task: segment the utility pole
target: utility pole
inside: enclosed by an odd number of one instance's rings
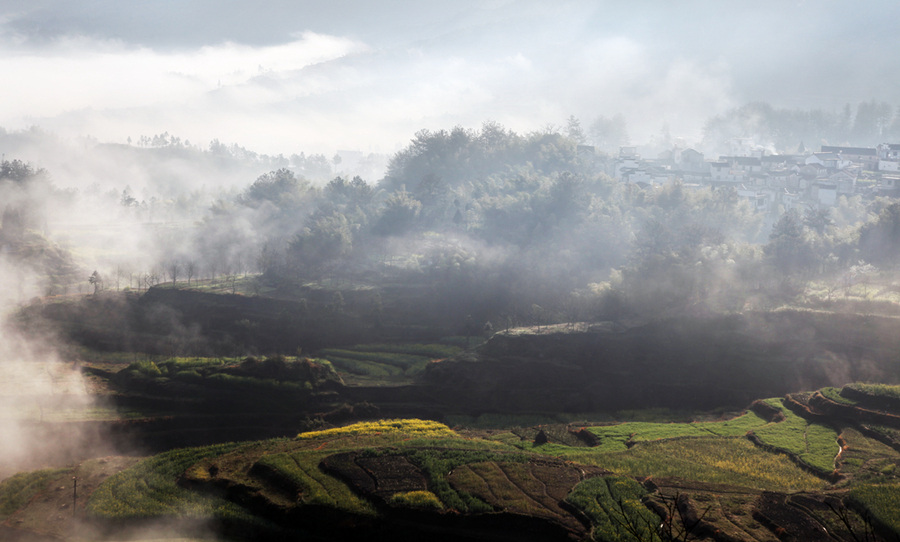
[[[76,514],[77,500],[77,478],[73,476],[73,518],[74,518]]]

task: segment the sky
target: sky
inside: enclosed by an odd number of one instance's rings
[[[339,149],[391,154],[406,144],[416,131],[478,126],[491,119],[522,133],[562,125],[571,114],[587,125],[598,116],[625,115],[633,141],[640,144],[667,124],[672,135],[698,140],[705,119],[751,101],[766,101],[777,107],[837,109],[871,99],[900,104],[900,4],[894,0],[855,2],[841,0],[729,2],[595,1],[468,0],[446,1],[322,1],[103,0],[1,0],[0,5],[0,71],[7,78],[0,91],[0,126],[12,131],[37,126],[65,137],[92,136],[102,142],[119,142],[167,132],[205,148],[213,138],[267,154],[332,153]]]

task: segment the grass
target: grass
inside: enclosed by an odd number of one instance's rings
[[[52,480],[72,470],[73,469],[44,469],[35,471],[18,473],[0,482],[0,520],[5,519],[27,503],[37,494]]]
[[[639,484],[632,479],[617,477],[594,477],[579,483],[566,498],[567,502],[583,513],[591,523],[593,539],[602,542],[660,540],[655,530],[661,519],[642,504],[641,499],[647,493]]]
[[[623,475],[665,477],[675,477],[709,483],[725,484],[772,491],[794,491],[822,489],[825,485],[823,481],[800,468],[784,455],[770,453],[755,446],[747,439],[736,437],[702,437],[663,440],[641,443],[626,451],[607,453],[593,453],[592,449],[572,448],[561,457],[581,463],[593,464]]]

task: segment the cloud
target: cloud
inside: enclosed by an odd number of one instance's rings
[[[296,40],[281,45],[254,47],[229,42],[185,51],[161,52],[145,47],[130,47],[118,41],[93,39],[81,36],[59,38],[52,46],[40,50],[5,54],[0,59],[0,73],[20,74],[14,85],[5,85],[0,103],[0,119],[7,123],[18,117],[52,117],[68,111],[91,108],[112,109],[151,107],[177,107],[220,86],[240,85],[261,74],[284,72],[366,50],[366,45],[350,39],[305,32],[298,35]]]

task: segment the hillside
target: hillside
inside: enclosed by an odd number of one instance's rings
[[[748,541],[821,540],[830,536],[837,540],[880,540],[900,532],[895,504],[900,492],[900,398],[898,387],[856,385],[758,402],[737,418],[691,423],[638,423],[556,426],[471,432],[421,420],[382,420],[300,434],[296,437],[171,451],[136,463],[108,458],[83,463],[73,471],[31,473],[0,483],[0,508],[8,518],[2,526],[7,537],[34,530],[75,540],[104,538],[125,529],[166,525],[159,535],[216,533],[229,539],[278,540],[300,537],[317,540],[364,536],[370,540],[660,540],[660,536],[683,540]],[[75,511],[68,509],[67,491],[73,474],[82,481]],[[894,408],[878,411],[877,428],[868,417],[889,404]],[[25,501],[11,486],[28,488]],[[824,413],[839,404],[840,414]]]

